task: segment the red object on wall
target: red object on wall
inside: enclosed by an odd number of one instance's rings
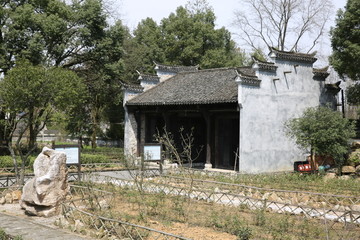
[[[311,165],[309,164],[302,164],[298,165],[298,171],[303,172],[310,172],[311,170]]]

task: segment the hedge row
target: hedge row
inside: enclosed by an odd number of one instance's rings
[[[112,162],[110,158],[106,156],[98,154],[88,154],[82,153],[81,156],[81,162],[82,164],[99,163],[107,163]],[[12,157],[10,156],[0,156],[0,168],[11,168],[14,166]],[[29,166],[31,166],[32,168],[36,156],[32,156],[30,157]],[[18,163],[20,167],[21,161],[19,157],[18,156]]]
[[[13,160],[11,156],[0,156],[0,168],[10,168],[14,167]],[[32,166],[34,162],[36,157],[35,156],[31,156],[29,160],[29,165]],[[17,161],[19,166],[21,165],[21,161],[20,157],[17,157]]]

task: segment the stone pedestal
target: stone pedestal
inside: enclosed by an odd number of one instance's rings
[[[213,169],[212,164],[206,163],[204,169],[205,170],[212,169],[212,167]]]

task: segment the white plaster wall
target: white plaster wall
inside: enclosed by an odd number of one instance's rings
[[[124,132],[124,154],[127,156],[131,156],[136,155],[137,149],[137,123],[135,117],[133,113],[129,113],[127,108],[125,105],[127,101],[133,98],[139,94],[138,92],[133,91],[129,90],[125,90],[124,93],[124,97],[123,104],[125,111],[125,116],[124,123],[125,121]]]
[[[240,111],[240,172],[252,173],[282,171],[293,170],[293,161],[305,160],[305,152],[297,148],[293,142],[285,135],[284,126],[285,122],[290,118],[299,117],[305,109],[309,107],[318,106],[320,102],[320,97],[324,82],[317,81],[313,80],[312,65],[300,64],[296,68],[293,63],[279,61],[275,63],[278,67],[276,75],[268,72],[257,72],[258,78],[262,80],[260,87],[252,87],[239,84],[238,93],[238,100],[242,107]],[[284,71],[290,71],[292,72],[284,75]]]
[[[160,78],[159,81],[162,82],[176,75],[176,73],[168,72],[160,70],[155,68],[156,72],[157,72],[157,76]]]
[[[124,139],[124,154],[127,156],[131,156],[136,155],[137,149],[137,141],[136,137],[137,131],[137,125],[134,114],[129,114],[126,110],[125,113],[125,120]]]
[[[159,83],[157,82],[151,81],[141,80],[140,85],[144,88],[144,92],[154,87]]]

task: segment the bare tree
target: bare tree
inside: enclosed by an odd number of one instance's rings
[[[323,35],[327,32],[326,27],[327,23],[330,18],[333,6],[330,0],[242,0],[244,9],[235,11],[235,17],[234,26],[240,30],[240,38],[254,49],[264,47],[264,43],[268,47],[275,47],[280,50],[300,52],[310,52],[320,40]]]

